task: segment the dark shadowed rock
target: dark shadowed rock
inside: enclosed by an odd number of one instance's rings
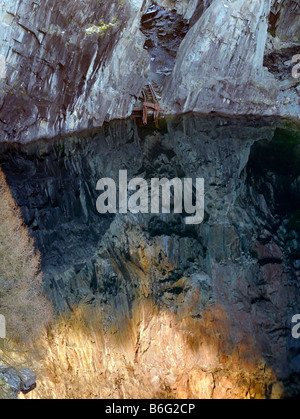
[[[286,394],[292,395],[297,393],[291,382],[299,382],[295,367],[300,343],[291,337],[291,318],[299,309],[299,267],[300,259],[298,214],[299,200],[295,183],[299,176],[298,156],[295,151],[299,143],[299,131],[295,128],[286,129],[285,122],[270,119],[209,117],[205,116],[187,115],[160,121],[161,129],[150,126],[142,128],[134,120],[112,123],[95,132],[53,141],[43,141],[23,147],[18,146],[2,147],[0,163],[16,200],[41,252],[46,292],[58,311],[66,311],[83,302],[100,307],[107,325],[117,329],[120,319],[130,319],[133,307],[137,302],[151,300],[160,308],[176,315],[201,320],[208,312],[219,313],[222,321],[227,321],[223,338],[224,348],[220,344],[214,324],[208,323],[205,328],[211,335],[217,349],[217,359],[227,359],[224,352],[239,347],[235,364],[238,368],[247,359],[252,361],[258,353],[283,385]],[[196,226],[186,226],[184,217],[178,214],[162,215],[121,214],[100,216],[96,210],[97,191],[96,184],[101,177],[111,177],[117,181],[119,169],[128,169],[128,178],[140,176],[148,180],[154,177],[205,177],[205,222]],[[215,394],[222,395],[223,382],[220,377]],[[273,382],[267,380],[262,387],[268,382],[265,396],[270,396]],[[220,369],[220,362],[215,361],[210,368]],[[234,384],[224,381],[224,386],[234,389]],[[201,366],[209,375],[208,366]]]

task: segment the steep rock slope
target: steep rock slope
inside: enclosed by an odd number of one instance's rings
[[[163,94],[165,105],[178,112],[197,111],[204,112],[213,111],[231,114],[256,114],[269,115],[273,114],[288,115],[299,117],[299,94],[294,88],[290,90],[286,88],[281,90],[274,77],[263,67],[263,63],[269,18],[272,1],[214,0],[191,29],[183,41],[178,52],[175,66],[170,79],[166,82]],[[282,25],[278,32],[289,23],[293,14],[283,5],[280,13]],[[290,77],[294,82],[290,68]],[[288,30],[285,37],[289,38]]]
[[[52,368],[58,358],[65,377],[68,370],[68,357],[75,341],[80,354],[83,340],[87,339],[96,360],[97,350],[101,352],[107,390],[111,377],[124,384],[111,393],[103,391],[102,396],[134,397],[137,376],[144,380],[138,394],[143,397],[159,394],[160,383],[166,389],[162,395],[201,397],[202,380],[208,383],[207,397],[270,397],[272,393],[296,395],[299,389],[299,342],[291,337],[291,318],[299,309],[299,245],[297,209],[299,205],[297,157],[299,134],[291,133],[274,121],[261,121],[212,117],[187,116],[170,120],[160,129],[141,128],[130,120],[111,124],[85,138],[81,136],[37,143],[26,147],[13,147],[2,152],[1,163],[15,197],[43,255],[43,267],[45,274],[45,289],[58,311],[66,311],[83,303],[100,308],[101,316],[97,315],[105,337],[88,338],[85,332],[78,341],[69,334],[56,355],[49,351]],[[95,207],[97,196],[95,186],[99,178],[108,176],[118,180],[118,169],[128,169],[128,177],[204,177],[206,184],[206,213],[204,223],[198,226],[186,226],[181,215],[133,215],[99,216]],[[262,149],[256,148],[255,140],[270,140],[274,137],[283,136],[276,147],[276,154],[269,153],[275,146],[267,141],[261,143]],[[55,346],[59,339],[52,333],[48,345]],[[157,377],[158,384],[151,389],[151,377]],[[118,340],[117,349],[112,349],[112,337]],[[105,366],[107,353],[111,353],[108,370]],[[63,379],[59,384],[67,391]],[[98,342],[94,350],[92,341]],[[188,380],[192,383],[189,391]]]
[[[275,26],[275,33],[278,37],[284,41],[295,42],[299,44],[300,40],[300,26],[299,22],[300,16],[300,5],[298,1],[292,0],[284,0],[282,1],[278,1],[275,17],[274,28]]]
[[[142,17],[153,3],[152,1],[132,0],[101,2],[94,0],[85,0],[71,3],[64,0],[50,0],[46,2],[25,0],[2,0],[0,10],[0,54],[6,59],[6,77],[0,80],[0,142],[27,142],[43,137],[49,137],[99,126],[105,121],[129,116],[142,88],[149,80],[150,63],[154,58],[144,49],[145,39],[140,30]],[[263,69],[263,59],[269,20],[277,42],[299,42],[299,5],[293,1],[276,2],[256,0],[252,2],[221,0],[189,1],[157,0],[157,5],[170,11],[165,16],[174,19],[163,41],[174,57],[182,37],[181,28],[177,40],[174,28],[180,27],[183,18],[189,22],[190,30],[177,55],[176,65],[170,79],[166,81],[163,96],[166,112],[184,112],[190,110],[205,112],[218,111],[230,114],[276,114],[299,117],[299,86],[292,80],[282,86],[278,84],[274,76]],[[163,49],[156,50],[157,60],[168,76],[173,69],[173,61],[168,62]],[[155,39],[146,40],[155,45]],[[273,39],[271,50],[275,48]]]
[[[139,29],[143,0],[138,0],[121,2],[117,0],[102,2],[91,0],[72,2],[63,0],[36,1],[22,0],[16,1],[6,0],[1,2],[0,11],[1,28],[0,33],[0,52],[6,58],[7,76],[2,82],[0,92],[0,119],[1,141],[16,141],[27,142],[44,136],[51,137],[60,133],[101,126],[104,120],[127,117],[130,113],[135,100],[146,80],[145,76],[149,67],[150,59],[143,47],[144,39]],[[90,28],[91,33],[85,32]]]

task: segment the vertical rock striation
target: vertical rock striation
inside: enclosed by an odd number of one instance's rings
[[[157,5],[171,11],[165,12],[165,18],[171,22],[157,22],[160,40],[164,42],[164,48],[157,48],[156,57],[150,57],[144,49],[145,39],[140,30],[142,16],[153,3],[152,1],[132,0],[101,2],[94,0],[86,0],[70,2],[63,0],[36,1],[22,0],[2,0],[0,8],[0,53],[6,60],[6,78],[0,80],[0,142],[27,142],[43,137],[49,137],[99,126],[105,121],[129,117],[143,86],[149,81],[150,61],[155,58],[168,76],[174,67],[164,52],[169,42],[172,55],[176,55],[177,47],[182,38],[182,21],[188,22],[190,29],[178,52],[174,71],[165,84],[163,94],[166,112],[185,112],[191,110],[204,112],[217,111],[229,114],[257,114],[299,116],[299,95],[294,86],[279,86],[274,77],[262,66],[269,22],[278,42],[299,42],[299,6],[295,1],[287,0],[276,5],[271,1],[222,0],[190,1],[158,0]],[[157,43],[155,37],[146,40],[151,45]],[[161,26],[167,27],[165,35]]]
[[[154,397],[163,384],[163,397],[264,397],[299,394],[299,342],[291,337],[291,318],[299,309],[299,283],[300,267],[298,211],[299,203],[299,165],[298,161],[299,131],[289,133],[280,122],[247,118],[228,118],[189,115],[168,120],[161,130],[140,127],[131,121],[114,122],[85,137],[81,136],[41,142],[24,147],[12,146],[1,153],[1,164],[17,202],[43,256],[46,292],[60,313],[85,302],[101,311],[101,330],[107,334],[98,341],[97,350],[93,349],[94,337],[80,337],[77,348],[80,354],[83,338],[88,341],[96,361],[99,353],[112,354],[108,359],[101,355],[103,378],[106,390],[112,387],[108,383],[113,379],[124,384],[104,393],[100,396]],[[96,211],[97,193],[95,189],[98,179],[107,176],[117,180],[119,169],[128,169],[128,178],[141,177],[148,180],[154,177],[205,178],[205,221],[199,226],[186,226],[182,215],[174,214],[158,216],[137,214],[100,216]],[[68,360],[73,350],[73,337],[57,356],[59,360],[63,352],[64,377],[68,383]],[[111,348],[111,338],[116,338],[126,349],[124,355],[119,346]],[[136,387],[137,375],[143,384]],[[60,338],[53,336],[54,347]],[[88,364],[89,350],[84,355]],[[62,381],[63,391],[68,391]]]
[[[143,48],[144,38],[139,30],[143,1],[139,0],[121,2],[116,0],[103,3],[95,0],[70,1],[62,0],[37,1],[21,0],[17,1],[3,0],[0,7],[0,53],[6,58],[7,76],[0,84],[0,119],[1,141],[13,141],[26,142],[42,137],[54,136],[58,134],[102,125],[105,120],[127,117],[130,113],[135,100],[145,82],[150,60]],[[85,31],[90,28],[90,33]]]
[[[275,32],[278,37],[284,41],[290,41],[300,43],[300,26],[299,22],[300,18],[300,3],[296,0],[283,0],[279,2],[279,6],[277,10],[277,15],[275,21]]]
[[[175,66],[171,77],[166,83],[163,94],[165,104],[170,106],[176,112],[196,111],[205,112],[213,111],[231,114],[280,114],[299,115],[299,100],[296,94],[286,105],[287,93],[282,94],[274,78],[263,65],[271,1],[254,0],[250,2],[243,0],[215,0],[194,25],[184,39],[178,52]]]

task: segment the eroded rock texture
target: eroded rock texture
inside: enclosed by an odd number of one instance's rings
[[[0,365],[0,399],[17,399],[20,393],[26,394],[33,390],[36,386],[37,375],[29,368],[23,368],[18,370],[10,366],[4,365]]]
[[[49,346],[57,347],[57,360],[53,352],[48,361],[61,366],[65,375],[70,367],[68,361],[76,339],[78,347],[78,358],[85,338],[96,362],[98,350],[102,353],[103,388],[102,397],[229,397],[279,397],[283,395],[299,395],[299,342],[291,337],[291,318],[300,310],[299,291],[300,258],[299,249],[299,132],[272,120],[209,118],[190,115],[161,122],[161,129],[141,128],[132,121],[113,123],[86,137],[78,136],[1,150],[1,164],[17,202],[43,256],[43,268],[45,275],[45,289],[58,311],[66,311],[84,302],[101,310],[101,330],[108,334],[97,339],[84,332],[79,338],[68,336],[62,343],[61,353],[58,343],[64,332],[50,334]],[[118,180],[119,169],[127,169],[129,178],[139,176],[148,179],[155,177],[204,177],[206,184],[205,220],[200,226],[186,226],[181,215],[132,215],[100,216],[96,210],[96,184],[99,178],[108,176]],[[119,383],[109,392],[111,377]],[[110,347],[113,337],[120,343]],[[66,393],[65,379],[59,382]],[[87,361],[93,373],[98,369]],[[65,333],[71,328],[63,326]],[[88,359],[88,349],[83,356]]]
[[[275,30],[275,35],[284,41],[293,41],[299,44],[300,40],[300,27],[299,23],[300,13],[300,6],[298,1],[292,0],[285,0],[281,1],[274,1],[275,12],[274,13],[274,21],[273,25]]]
[[[54,0],[33,2],[29,0],[19,1],[1,1],[0,12],[1,27],[0,36],[1,53],[6,57],[7,78],[2,80],[0,92],[0,119],[1,141],[18,141],[27,142],[37,138],[54,136],[60,133],[84,129],[95,126],[101,126],[104,120],[127,117],[131,112],[135,100],[146,80],[145,76],[149,68],[150,58],[143,49],[144,38],[139,29],[143,0],[99,2],[95,0],[69,1]],[[99,33],[87,34],[86,30],[92,25],[101,26],[113,24]]]
[[[282,2],[234,0],[181,1],[158,0],[154,6],[152,1],[132,0],[101,2],[90,0],[73,2],[52,0],[46,2],[26,0],[2,0],[0,10],[0,53],[6,58],[7,76],[0,83],[0,141],[11,141],[27,142],[40,138],[101,126],[105,120],[124,118],[130,115],[143,86],[150,81],[164,82],[157,73],[170,76],[164,83],[163,96],[165,111],[170,113],[192,111],[210,112],[217,111],[229,114],[253,114],[299,116],[299,85],[291,75],[291,58],[297,51],[289,51],[289,81],[282,85],[263,65],[265,46],[269,27],[268,53],[289,47],[292,42],[295,49],[299,47],[299,2],[288,0]],[[142,17],[149,11],[149,7],[166,8],[163,22],[158,20],[151,35],[145,39],[140,29]],[[159,65],[154,76],[150,70],[151,59],[155,59]],[[101,32],[89,34],[85,31],[92,25]],[[182,27],[182,21],[190,29],[185,39],[181,41],[186,32]],[[147,53],[143,46],[155,52],[155,56]],[[284,57],[279,55],[275,57],[277,64]],[[173,70],[175,55],[177,64]],[[170,52],[171,60],[166,52]]]
[[[144,14],[141,21],[141,30],[146,39],[145,42],[144,47],[148,52],[151,57],[151,63],[149,75],[149,81],[156,83],[159,89],[163,83],[164,79],[170,75],[174,67],[174,64],[179,46],[186,34],[189,28],[189,21],[180,17],[175,10],[168,11],[157,5],[151,5]]]
[[[277,114],[299,116],[299,95],[292,85],[282,90],[275,78],[263,67],[263,63],[269,20],[271,1],[256,0],[251,2],[241,0],[231,1],[215,0],[190,30],[180,46],[172,75],[166,83],[163,95],[166,104],[171,104],[176,112],[199,111],[205,113],[209,111],[223,112],[231,114],[247,114],[251,113],[272,115]],[[290,10],[282,6],[281,16],[289,21]],[[295,83],[292,77],[290,66],[289,80]]]
[[[185,0],[181,1],[175,0],[159,0],[157,3],[162,7],[167,10],[176,10],[179,14],[184,16],[186,19],[190,19],[193,15],[194,14],[199,3],[203,2],[202,1],[196,0],[189,1]],[[150,3],[149,0],[148,3]]]

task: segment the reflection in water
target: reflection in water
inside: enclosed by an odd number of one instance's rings
[[[2,150],[1,163],[14,196],[43,256],[43,269],[45,273],[45,290],[59,311],[84,302],[100,307],[106,326],[122,330],[122,322],[131,321],[136,305],[143,301],[151,301],[159,312],[198,324],[197,364],[179,367],[180,355],[172,367],[177,373],[175,383],[186,380],[189,370],[198,365],[198,374],[223,368],[223,378],[218,377],[212,387],[225,386],[228,398],[236,396],[237,383],[225,371],[233,368],[237,377],[247,370],[243,396],[250,395],[248,384],[263,367],[258,358],[271,368],[289,395],[299,394],[300,343],[291,337],[291,317],[300,310],[299,278],[300,274],[299,228],[299,130],[274,119],[227,118],[188,115],[160,121],[160,130],[150,126],[141,128],[132,120],[112,123],[95,132],[49,141],[41,141],[24,147],[11,146]],[[205,178],[205,221],[199,226],[187,226],[182,215],[98,215],[96,208],[96,183],[102,177],[118,178],[119,170],[128,170],[128,179],[139,176],[145,179],[157,178]],[[142,361],[149,367],[157,355],[155,348],[157,324],[147,329],[141,342],[142,330],[133,332],[134,341],[149,349]],[[206,363],[203,349],[212,337],[214,342],[213,363]],[[272,379],[270,375],[256,379],[270,397],[272,393]],[[225,322],[223,327],[214,319],[219,316]],[[188,336],[197,336],[193,325]],[[197,396],[194,389],[189,395]]]

